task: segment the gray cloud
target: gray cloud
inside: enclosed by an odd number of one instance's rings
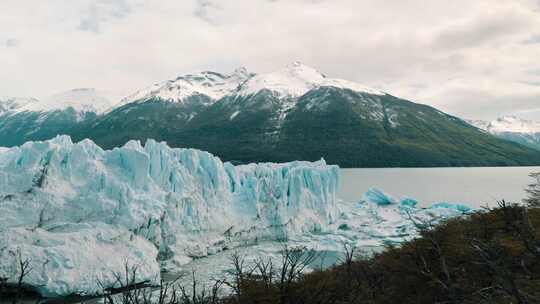
[[[540,34],[536,34],[538,35],[534,35],[527,39],[522,42],[525,44],[539,44],[540,42]]]
[[[101,21],[96,8],[95,6],[91,6],[89,9],[87,14],[83,18],[80,22],[79,27],[80,30],[85,31],[90,31],[95,33],[99,33],[100,31],[100,25]]]
[[[522,81],[519,83],[521,83],[532,86],[540,86],[540,81]]]
[[[115,19],[121,19],[127,16],[131,12],[131,8],[125,0],[99,0],[89,4],[85,9],[84,7],[78,28],[83,31],[87,31],[97,33],[101,32],[102,24]]]
[[[14,38],[10,38],[5,40],[4,45],[7,48],[14,48],[20,45],[20,41]]]
[[[209,23],[213,24],[214,22],[210,15],[212,9],[216,9],[218,7],[217,4],[209,0],[197,0],[196,7],[194,11],[195,16],[196,16]]]
[[[476,19],[459,24],[450,26],[442,31],[433,42],[436,47],[446,50],[451,49],[468,48],[475,47],[494,40],[499,39],[521,30],[528,26],[528,20],[523,19],[519,16],[506,15],[500,14],[484,20],[480,19]]]
[[[487,91],[483,91],[475,89],[462,89],[448,92],[452,95],[448,98],[453,101],[445,106],[446,111],[464,118],[470,118],[491,119],[504,113],[504,115],[519,115],[524,113],[531,114],[539,114],[540,93],[536,94],[504,95],[494,95]],[[540,120],[540,116],[535,119]]]

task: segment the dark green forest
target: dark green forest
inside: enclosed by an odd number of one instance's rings
[[[508,140],[502,139],[476,128],[459,118],[449,115],[429,106],[412,102],[389,95],[376,95],[331,87],[322,87],[312,90],[300,97],[289,100],[278,99],[271,91],[263,90],[256,94],[247,96],[230,95],[214,102],[204,95],[194,95],[180,102],[172,102],[154,98],[132,102],[100,115],[90,114],[81,117],[71,109],[46,113],[22,112],[15,115],[7,114],[0,117],[0,146],[20,145],[29,140],[47,140],[59,134],[69,134],[75,142],[89,138],[105,149],[123,146],[128,140],[139,140],[144,143],[148,138],[167,142],[171,147],[195,148],[210,152],[224,160],[238,164],[258,162],[284,162],[298,160],[314,161],[324,158],[328,163],[350,168],[367,167],[441,167],[464,166],[526,166],[540,165],[540,151]]]

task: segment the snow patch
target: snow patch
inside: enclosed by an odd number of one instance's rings
[[[4,96],[0,97],[0,114],[2,114],[8,112],[16,112],[20,109],[35,103],[36,103],[40,102],[36,99],[34,98],[29,98],[9,97]]]
[[[47,97],[37,102],[28,103],[19,109],[19,111],[44,112],[48,112],[58,110],[65,110],[72,107],[77,113],[85,113],[89,112],[94,113],[102,113],[112,105],[111,101],[104,97],[103,97],[101,93],[95,89],[91,88],[81,88],[79,89],[75,89],[60,93]]]
[[[237,110],[238,111],[236,111],[230,116],[230,120],[232,120],[241,112]]]
[[[157,83],[151,86],[136,92],[133,94],[124,98],[116,107],[133,102],[156,97],[165,100],[173,102],[183,102],[186,98],[197,95],[203,95],[208,97],[215,101],[235,91],[239,86],[253,75],[244,68],[238,68],[232,74],[226,75],[214,72],[207,71],[195,74],[189,74],[184,76],[180,76],[173,80]]]

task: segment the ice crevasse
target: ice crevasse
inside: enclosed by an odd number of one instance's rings
[[[339,213],[336,203],[336,194],[338,183],[338,167],[326,165],[324,160],[312,163],[300,161],[282,164],[256,164],[233,166],[206,152],[190,149],[169,148],[165,143],[148,140],[144,146],[137,141],[131,141],[122,147],[105,151],[88,139],[74,144],[68,136],[60,136],[48,141],[27,143],[19,147],[0,150],[0,260],[9,261],[0,265],[0,277],[8,277],[16,271],[9,262],[21,256],[32,255],[34,266],[27,283],[37,287],[43,295],[88,294],[96,292],[99,287],[96,282],[113,284],[112,272],[122,272],[125,262],[139,268],[137,280],[157,281],[159,276],[160,265],[179,266],[189,262],[192,258],[210,255],[226,249],[263,240],[274,240],[319,230],[334,222]]]

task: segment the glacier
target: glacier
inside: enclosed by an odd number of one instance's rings
[[[149,140],[143,145],[138,141],[131,141],[119,148],[104,150],[88,139],[74,144],[68,136],[59,136],[51,140],[40,142],[28,142],[19,147],[0,149],[0,276],[13,281],[18,258],[31,258],[33,271],[25,281],[44,296],[51,297],[72,294],[90,295],[99,292],[100,284],[115,286],[114,273],[122,272],[126,264],[138,269],[136,281],[154,283],[160,280],[162,271],[177,272],[196,268],[203,280],[210,281],[226,271],[231,250],[253,257],[257,255],[278,256],[284,242],[292,246],[301,246],[321,252],[342,252],[345,243],[366,251],[379,249],[388,244],[398,244],[419,234],[415,222],[436,222],[469,212],[468,207],[457,204],[439,203],[430,208],[418,208],[416,200],[409,198],[398,200],[378,189],[372,187],[359,202],[343,202],[336,195],[339,183],[339,168],[322,160],[315,162],[296,161],[282,164],[264,163],[235,166],[203,151],[168,147],[166,143]]]
[[[299,161],[283,164],[252,164],[235,167],[206,152],[190,149],[175,149],[149,139],[143,147],[139,141],[130,141],[123,147],[105,151],[88,139],[74,144],[68,136],[59,136],[51,140],[40,142],[29,142],[19,147],[1,150],[0,157],[0,230],[4,235],[19,235],[0,248],[10,251],[12,246],[26,248],[27,253],[33,252],[35,238],[51,244],[42,252],[61,265],[60,256],[72,254],[63,245],[57,245],[57,226],[69,227],[73,224],[88,224],[121,235],[133,232],[132,246],[153,273],[146,273],[146,278],[159,275],[156,259],[165,267],[180,267],[195,258],[204,257],[224,250],[264,240],[283,239],[294,235],[320,230],[334,221],[337,215],[336,194],[338,183],[338,166],[327,166],[324,160],[312,163]],[[78,281],[69,279],[51,272],[52,277],[36,276],[32,284],[45,287],[39,291],[45,294],[64,294],[68,291],[79,290],[94,291]],[[98,249],[105,241],[97,238],[104,233],[87,233],[73,238],[74,244],[83,244],[79,237],[97,245],[91,249],[98,255],[108,255]],[[157,249],[155,254],[137,242],[139,236]],[[36,272],[43,272],[47,266],[45,262],[36,267]],[[86,250],[87,246],[80,246],[80,250]]]

